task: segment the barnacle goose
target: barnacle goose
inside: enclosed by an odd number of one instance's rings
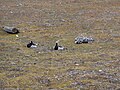
[[[66,49],[62,46],[59,46],[58,44],[59,40],[57,42],[56,40],[55,46],[52,48],[55,50],[63,50]]]
[[[38,46],[34,43],[33,42],[32,40],[31,42],[27,44],[27,47],[29,48],[33,47],[31,48],[34,48]]]

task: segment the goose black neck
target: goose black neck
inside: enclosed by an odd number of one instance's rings
[[[33,44],[33,41],[31,41],[30,44]]]
[[[54,50],[58,50],[58,44],[57,42],[54,48]]]
[[[58,43],[56,43],[56,46],[58,46]]]

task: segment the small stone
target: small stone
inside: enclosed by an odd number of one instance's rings
[[[15,65],[17,63],[11,62],[12,65]]]
[[[11,14],[14,12],[10,11]]]
[[[23,4],[19,3],[20,6],[23,6],[21,5]]]
[[[65,20],[63,19],[60,20],[63,22],[65,22]]]
[[[16,37],[19,37],[17,34]]]
[[[76,63],[75,65],[78,66],[80,65]]]
[[[29,57],[31,55],[26,55],[24,56]]]
[[[102,72],[102,70],[99,70],[99,72]]]

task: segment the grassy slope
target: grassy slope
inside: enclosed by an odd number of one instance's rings
[[[23,90],[48,90],[52,89],[63,90],[78,90],[76,89],[85,90],[114,90],[120,87],[120,68],[119,64],[120,64],[119,58],[120,54],[120,30],[119,32],[120,26],[120,13],[119,8],[120,4],[119,0],[85,0],[55,0],[57,1],[51,0],[35,0],[37,1],[29,0],[22,0],[18,2],[14,0],[9,1],[7,0],[1,0],[0,11],[0,23],[1,27],[5,25],[12,26],[19,28],[21,33],[18,34],[18,38],[14,35],[8,34],[4,32],[0,28],[0,51],[1,49],[0,56],[0,88],[20,88]],[[90,36],[96,39],[94,43],[78,45],[74,44],[74,38],[79,35]],[[55,51],[51,50],[56,40],[60,40],[60,44],[68,48],[67,50],[63,51]],[[40,44],[37,48],[31,49],[26,48],[26,44],[31,40]],[[22,5],[16,6],[21,3]]]

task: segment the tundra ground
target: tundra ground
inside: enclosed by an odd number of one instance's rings
[[[120,90],[120,0],[0,0],[0,61],[0,90]],[[96,42],[85,44],[74,44],[74,38],[78,36],[86,36],[94,38]],[[20,32],[16,38],[16,34],[9,34],[3,31],[2,28],[4,26],[13,26],[19,29]],[[60,51],[56,51],[52,50],[56,40],[60,40],[59,44],[67,48],[67,50]],[[38,43],[38,48],[26,48],[27,43],[31,41]]]

